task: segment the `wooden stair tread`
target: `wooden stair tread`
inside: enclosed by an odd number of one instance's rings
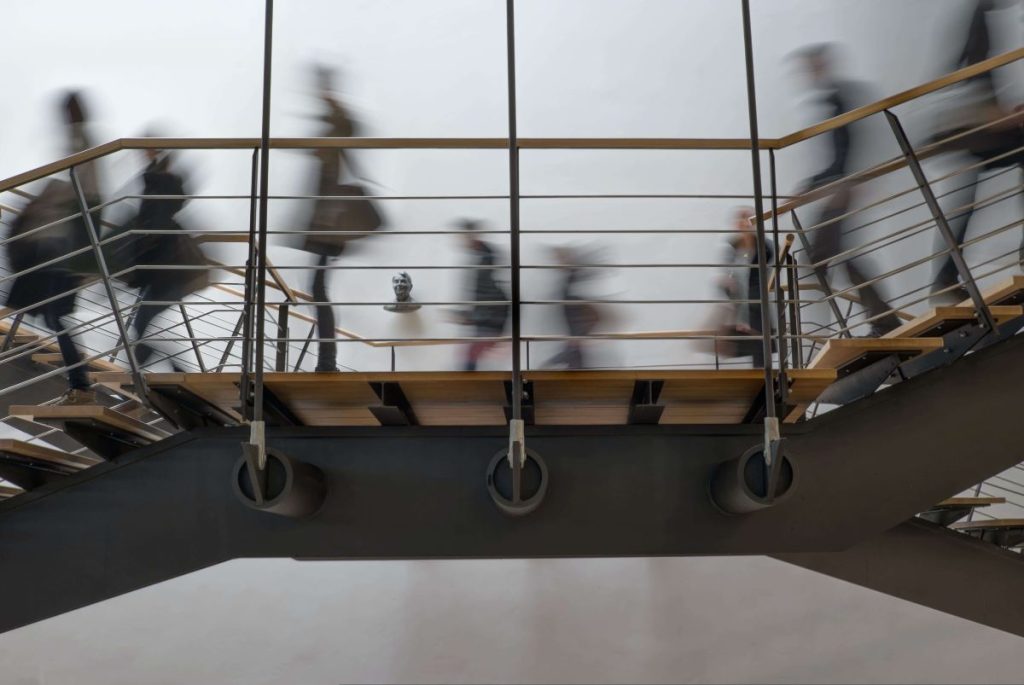
[[[763,369],[684,370],[629,369],[600,371],[582,370],[524,371],[523,378],[534,385],[534,417],[538,425],[625,425],[635,382],[645,380],[664,382],[659,403],[665,407],[661,424],[728,424],[741,422],[763,386]],[[506,383],[512,381],[510,372],[424,372],[367,372],[309,373],[269,372],[264,375],[266,387],[304,423],[313,426],[376,426],[380,423],[369,408],[380,405],[370,383],[392,382],[398,383],[422,426],[502,425],[506,424]],[[238,373],[145,373],[150,388],[179,386],[211,404],[225,410],[238,404]],[[812,401],[837,378],[835,369],[804,369],[791,371],[791,397],[796,401]],[[131,384],[131,377],[123,372],[93,374],[99,383]]]
[[[937,350],[943,348],[943,340],[939,338],[848,338],[832,339],[827,342],[807,367],[813,369],[838,369],[866,354],[878,354],[907,353],[917,355]]]
[[[934,307],[923,315],[886,334],[882,338],[912,338],[932,330],[944,322],[951,321],[970,321],[975,319],[976,312],[973,306],[965,305]],[[1003,323],[1024,316],[1024,307],[1017,305],[996,305],[989,308],[996,323]]]
[[[985,301],[991,305],[998,305],[1011,298],[1020,297],[1024,291],[1024,276],[1017,275],[1001,282],[982,291],[982,296]],[[972,302],[969,297],[957,306],[972,306]]]
[[[1002,504],[1006,503],[1006,499],[1002,497],[953,497],[942,501],[933,507],[933,509],[944,508],[979,507],[983,507],[998,504]]]
[[[0,499],[6,499],[17,495],[22,494],[23,490],[15,486],[0,483]]]
[[[87,367],[98,371],[111,372],[124,372],[123,367],[101,358],[89,360],[86,365]],[[62,355],[58,352],[47,352],[30,355],[33,362],[54,365],[63,366],[63,360]]]
[[[0,439],[0,453],[5,453],[33,460],[55,464],[61,466],[79,469],[88,467],[99,463],[97,460],[48,447],[44,445],[13,439]]]
[[[35,420],[91,420],[154,442],[170,437],[170,433],[148,425],[138,420],[104,406],[96,405],[73,405],[69,406],[57,405],[12,405],[9,409],[9,415]]]
[[[992,530],[1001,529],[1024,528],[1024,519],[991,519],[989,520],[977,520],[966,522],[960,522],[952,524],[950,528],[957,530]]]

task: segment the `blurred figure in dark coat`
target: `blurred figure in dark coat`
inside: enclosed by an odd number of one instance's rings
[[[754,211],[752,207],[741,207],[734,210],[733,223],[736,233],[728,239],[723,263],[735,265],[720,276],[718,285],[726,299],[732,301],[718,311],[722,318],[714,323],[715,334],[725,339],[715,341],[714,351],[717,355],[728,358],[751,356],[753,368],[763,368],[765,363],[762,330],[761,284],[757,250],[757,232],[753,223]],[[773,265],[775,252],[772,244],[769,240],[765,245],[767,264]]]
[[[809,236],[810,246],[808,256],[822,278],[828,279],[827,261],[850,248],[844,235],[847,222],[843,217],[851,211],[855,189],[854,184],[845,184],[828,198],[821,215],[808,226],[821,226],[811,231]],[[827,118],[839,116],[855,108],[858,100],[857,93],[863,89],[859,84],[840,78],[836,72],[832,45],[816,45],[800,51],[799,56],[814,88],[823,94],[820,101],[825,107]],[[880,294],[876,286],[868,283],[870,279],[852,257],[844,257],[836,266],[843,266],[851,285],[858,288],[868,316],[872,318],[869,336],[877,337],[899,326],[899,320]],[[853,126],[844,126],[826,133],[830,152],[828,162],[823,169],[808,180],[801,192],[806,192],[837,181],[852,173],[851,154],[856,148],[856,132]]]
[[[324,148],[314,151],[319,163],[319,171],[316,192],[319,199],[315,201],[307,235],[303,248],[318,257],[311,288],[314,302],[330,302],[328,279],[329,261],[340,256],[345,250],[348,243],[382,227],[383,220],[361,184],[341,181],[344,175],[355,177],[350,156],[344,148]],[[357,135],[357,127],[345,108],[334,94],[334,71],[318,66],[316,73],[320,98],[325,108],[321,119],[326,126],[320,137],[347,138]],[[335,316],[331,304],[316,305],[317,333],[319,339],[316,372],[334,372],[338,370]],[[346,200],[324,199],[333,196],[345,196],[353,199]],[[337,231],[352,231],[348,236]]]
[[[83,275],[96,273],[96,261],[91,251],[76,256],[70,253],[91,245],[73,185],[64,179],[50,179],[37,196],[25,206],[12,223],[11,238],[17,238],[8,244],[8,256],[13,271],[17,273],[60,258],[54,263],[15,277],[5,304],[14,309],[27,309],[26,314],[40,317],[47,329],[54,331],[68,377],[69,391],[60,399],[60,404],[92,404],[95,399],[81,353],[65,328],[62,318],[74,312],[78,292],[69,292],[82,285]],[[73,154],[92,147],[87,131],[88,118],[82,94],[70,91],[63,100],[61,108],[69,139],[67,153]],[[75,169],[89,208],[100,204],[98,173],[95,162],[86,162]],[[97,231],[100,225],[100,210],[88,212]]]
[[[592,280],[598,275],[598,271],[592,268],[582,268],[577,265],[586,260],[586,256],[578,251],[566,246],[554,247],[552,252],[557,263],[562,267],[559,274],[561,280],[557,298],[563,300],[562,312],[570,340],[565,340],[561,351],[547,361],[546,366],[563,366],[568,369],[581,369],[585,367],[584,342],[583,338],[593,332],[601,318],[600,313],[594,304],[583,301],[589,299],[585,294],[586,282]]]
[[[493,248],[478,236],[479,222],[471,220],[462,220],[459,224],[463,246],[471,261],[471,266],[478,267],[470,270],[470,300],[480,303],[456,315],[461,324],[473,327],[475,338],[496,338],[502,336],[510,313],[507,294],[497,281],[496,255]],[[478,340],[470,344],[466,350],[462,366],[465,371],[476,370],[481,357],[499,342],[495,340]]]
[[[136,269],[122,277],[126,284],[140,289],[140,299],[151,304],[142,303],[136,311],[132,324],[137,342],[134,349],[137,362],[142,366],[150,361],[154,350],[152,346],[142,341],[146,330],[157,316],[172,305],[167,303],[182,302],[188,295],[209,286],[209,272],[206,268],[207,262],[194,237],[183,232],[179,234],[169,233],[157,233],[137,235],[118,246],[123,255],[116,261],[120,267],[135,266],[195,266],[197,269]],[[124,230],[133,229],[144,231],[184,231],[175,216],[185,205],[187,192],[184,178],[173,169],[173,158],[169,152],[147,148],[145,152],[148,163],[142,174],[143,196],[137,215],[124,226]]]
[[[1013,168],[1024,169],[1024,131],[1021,118],[1010,116],[1013,107],[1000,102],[993,74],[989,71],[969,79],[961,89],[955,110],[940,125],[939,139],[960,135],[949,147],[962,153],[963,161],[957,165],[964,170],[956,176],[957,191],[950,193],[945,200],[948,207],[964,208],[955,213],[947,213],[947,221],[956,241],[962,244],[974,213],[982,173]],[[1017,6],[1017,0],[999,3],[989,0],[971,0],[962,47],[953,63],[954,69],[970,66],[994,56],[990,26],[993,14],[1002,7]],[[946,255],[939,263],[932,289],[932,303],[937,304],[955,304],[969,297],[960,281],[953,257]],[[948,246],[941,234],[936,236],[935,251],[947,250]],[[1024,265],[1024,235],[1018,253],[1018,260]],[[1016,194],[1009,200],[1018,202]]]

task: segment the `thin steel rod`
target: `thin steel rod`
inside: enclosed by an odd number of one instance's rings
[[[804,367],[802,350],[803,346],[802,340],[797,337],[792,337],[790,340],[792,349],[793,367],[799,369]],[[802,333],[802,325],[800,308],[795,301],[789,303],[790,319],[792,329],[797,336]],[[796,292],[797,286],[794,268],[787,271],[788,284],[791,292]],[[791,254],[787,256],[787,262],[791,265],[796,265],[793,257]]]
[[[268,246],[267,226],[268,222],[269,168],[272,59],[273,29],[273,0],[266,0],[264,51],[262,127],[260,143],[260,186],[259,209],[259,234],[257,254],[257,270],[255,288],[256,301],[255,312],[254,367],[253,410],[253,422],[263,422],[265,335],[265,323],[264,306],[266,295],[267,252]],[[264,451],[260,449],[260,470],[265,467],[266,456]]]
[[[255,281],[255,269],[257,238],[258,190],[260,158],[260,148],[256,148],[252,151],[249,205],[249,224],[246,262],[244,268],[243,310],[233,335],[242,334],[241,371],[239,387],[241,412],[244,420],[252,421],[252,385],[251,380],[253,365],[253,329],[256,312],[254,295]],[[220,366],[223,366],[234,342],[233,340],[227,347]]]
[[[778,202],[775,150],[769,150],[769,168],[771,191],[772,219],[772,237],[774,245],[774,278],[776,309],[776,319],[778,323],[778,335],[776,345],[778,351],[779,371],[778,386],[779,402],[782,407],[787,407],[789,390],[786,372],[786,311],[780,275],[782,267],[781,243],[779,233],[777,212]]]
[[[760,154],[761,154],[758,126],[752,32],[749,0],[741,0],[746,74],[748,112],[751,146],[751,156],[757,239],[757,254],[760,294],[761,313],[761,333],[763,350],[766,399],[766,422],[776,419],[776,397],[772,367],[771,322],[768,282],[769,278],[766,249],[766,235],[763,216],[764,212]],[[765,449],[765,458],[770,463],[767,443]]]
[[[980,322],[989,332],[996,329],[995,321],[983,296],[964,258],[956,237],[953,233],[928,181],[918,158],[897,116],[887,109],[885,115],[903,154],[944,240],[945,240],[950,251],[949,256],[953,261],[962,281],[974,304]]]
[[[129,339],[126,326],[114,288],[111,282],[109,272],[103,252],[99,245],[99,239],[76,168],[72,167],[70,171],[71,183],[81,210],[88,237],[94,251],[102,280],[108,297],[118,330],[119,336],[126,355],[137,394],[145,405],[149,406],[148,394],[146,385]]]
[[[512,375],[512,421],[522,421],[521,324],[520,234],[519,144],[517,128],[516,71],[514,0],[506,0],[507,85],[508,97],[509,175],[510,251],[511,273],[510,277],[511,299]],[[520,465],[516,459],[512,467],[517,469]]]
[[[313,322],[310,327],[309,332],[303,344],[294,368],[294,372],[298,372],[301,368],[302,363],[314,338],[317,326],[317,322]]]
[[[838,324],[844,329],[848,328],[847,322],[835,300],[834,294],[829,283],[824,270],[819,268],[811,267],[814,274],[823,292],[831,310]],[[798,237],[804,249],[805,253],[810,254],[811,250],[807,237],[794,210],[791,214],[792,220]],[[850,337],[849,332],[843,337]]]
[[[202,373],[206,373],[206,369],[202,354],[197,343],[196,337],[188,314],[185,306],[182,302],[178,307],[183,318],[184,324],[190,340],[197,362],[199,368]]]

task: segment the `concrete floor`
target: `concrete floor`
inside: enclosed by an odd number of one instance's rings
[[[651,559],[405,562],[298,562],[287,560],[238,560],[0,636],[0,682],[9,685],[279,685],[333,685],[350,682],[1003,682],[1020,683],[1022,639],[765,558]]]

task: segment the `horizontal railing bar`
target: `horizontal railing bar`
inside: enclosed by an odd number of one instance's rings
[[[760,149],[781,149],[826,132],[840,128],[877,113],[1024,58],[1024,47],[950,73],[940,78],[777,139],[759,139]],[[0,181],[0,193],[41,178],[122,150],[141,149],[194,149],[249,150],[259,147],[259,138],[120,138]],[[518,149],[691,150],[751,150],[751,140],[742,138],[518,138]],[[270,138],[270,149],[490,149],[503,150],[509,147],[508,138]]]

